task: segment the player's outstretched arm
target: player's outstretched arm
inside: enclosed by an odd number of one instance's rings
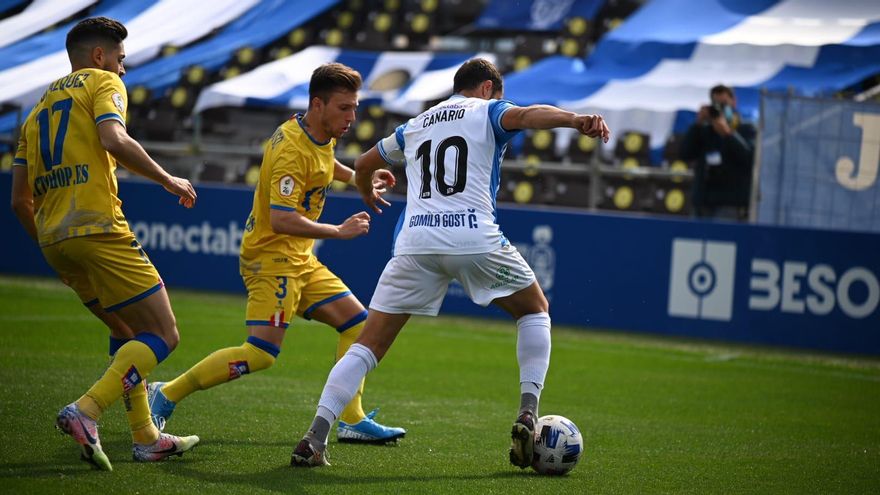
[[[520,129],[550,129],[562,127],[572,128],[585,135],[596,138],[601,137],[605,143],[609,141],[610,131],[602,116],[598,115],[575,114],[549,105],[533,105],[525,107],[513,107],[504,112],[501,118],[501,123],[504,128],[509,130]]]
[[[169,192],[179,197],[180,204],[190,209],[195,203],[197,196],[193,187],[188,180],[170,175],[150,157],[139,143],[128,135],[123,126],[115,120],[107,120],[98,124],[98,131],[102,147],[107,151],[130,171],[147,178],[161,185]]]
[[[12,209],[19,221],[30,236],[36,241],[38,237],[34,217],[34,213],[33,194],[28,183],[28,172],[27,167],[19,166],[13,166],[13,177],[11,197],[11,205]]]
[[[396,179],[391,171],[383,168],[380,168],[373,173],[372,178],[372,184],[374,189],[381,194],[384,194],[388,188],[393,188],[396,183]],[[343,182],[356,186],[355,177],[355,171],[337,160],[335,162],[334,179]]]
[[[377,205],[390,206],[390,204],[382,195],[387,192],[387,188],[395,186],[396,179],[390,171],[384,168],[386,162],[379,153],[378,148],[374,144],[372,148],[357,158],[355,162],[355,179],[358,190],[365,204],[375,212],[381,214],[383,210]]]
[[[333,179],[342,182],[347,183],[351,183],[354,178],[355,174],[354,170],[339,161],[334,159],[334,170]]]
[[[322,239],[330,238],[335,239],[350,239],[366,234],[369,230],[370,215],[363,211],[351,216],[339,225],[334,225],[315,222],[301,215],[295,211],[287,211],[272,208],[270,212],[270,224],[275,234],[285,234],[303,238]]]

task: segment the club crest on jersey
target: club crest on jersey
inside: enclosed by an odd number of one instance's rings
[[[245,374],[249,374],[249,368],[248,364],[246,360],[240,361],[234,361],[228,363],[229,371],[229,380],[233,380],[239,378]]]
[[[128,393],[142,381],[142,378],[139,373],[136,367],[133,364],[124,374],[121,379],[124,393]]]
[[[119,111],[123,113],[125,112],[125,105],[124,100],[121,94],[117,92],[112,94],[111,98],[113,102]]]
[[[286,197],[291,195],[293,191],[294,187],[294,181],[292,177],[288,175],[281,178],[279,182],[279,191],[280,195]]]

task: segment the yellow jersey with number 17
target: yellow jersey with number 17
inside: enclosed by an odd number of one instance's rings
[[[116,160],[102,147],[97,130],[97,124],[110,119],[116,120],[125,125],[127,99],[125,87],[117,74],[99,69],[80,69],[51,83],[23,125],[14,164],[28,168],[28,181],[34,197],[35,219],[40,246],[46,246],[68,238],[104,233],[128,232],[129,228],[121,210],[115,173]]]
[[[240,271],[241,275],[298,275],[312,266],[314,239],[274,233],[270,221],[270,210],[293,211],[313,221],[317,221],[323,209],[326,193],[333,178],[335,163],[334,153],[335,139],[322,143],[315,140],[306,130],[301,115],[296,115],[276,129],[266,147],[254,196],[252,210],[246,224],[241,246]]]

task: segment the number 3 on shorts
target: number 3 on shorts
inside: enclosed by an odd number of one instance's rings
[[[284,299],[287,294],[287,276],[275,276],[279,283],[278,287],[279,291],[274,294],[279,299]]]
[[[133,240],[130,245],[138,251],[138,253],[143,260],[147,265],[151,264],[144,250],[137,240]]]

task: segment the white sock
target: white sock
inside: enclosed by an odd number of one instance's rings
[[[331,424],[336,420],[343,409],[349,403],[356,393],[362,380],[366,374],[377,366],[377,359],[371,350],[365,346],[356,343],[351,345],[346,353],[331,370],[319,401],[318,415],[325,418]],[[333,416],[328,418],[328,411]]]
[[[548,313],[543,312],[526,315],[517,320],[518,331],[517,348],[517,356],[520,372],[521,393],[529,393],[539,397],[541,392],[549,365],[551,346],[551,320]]]

